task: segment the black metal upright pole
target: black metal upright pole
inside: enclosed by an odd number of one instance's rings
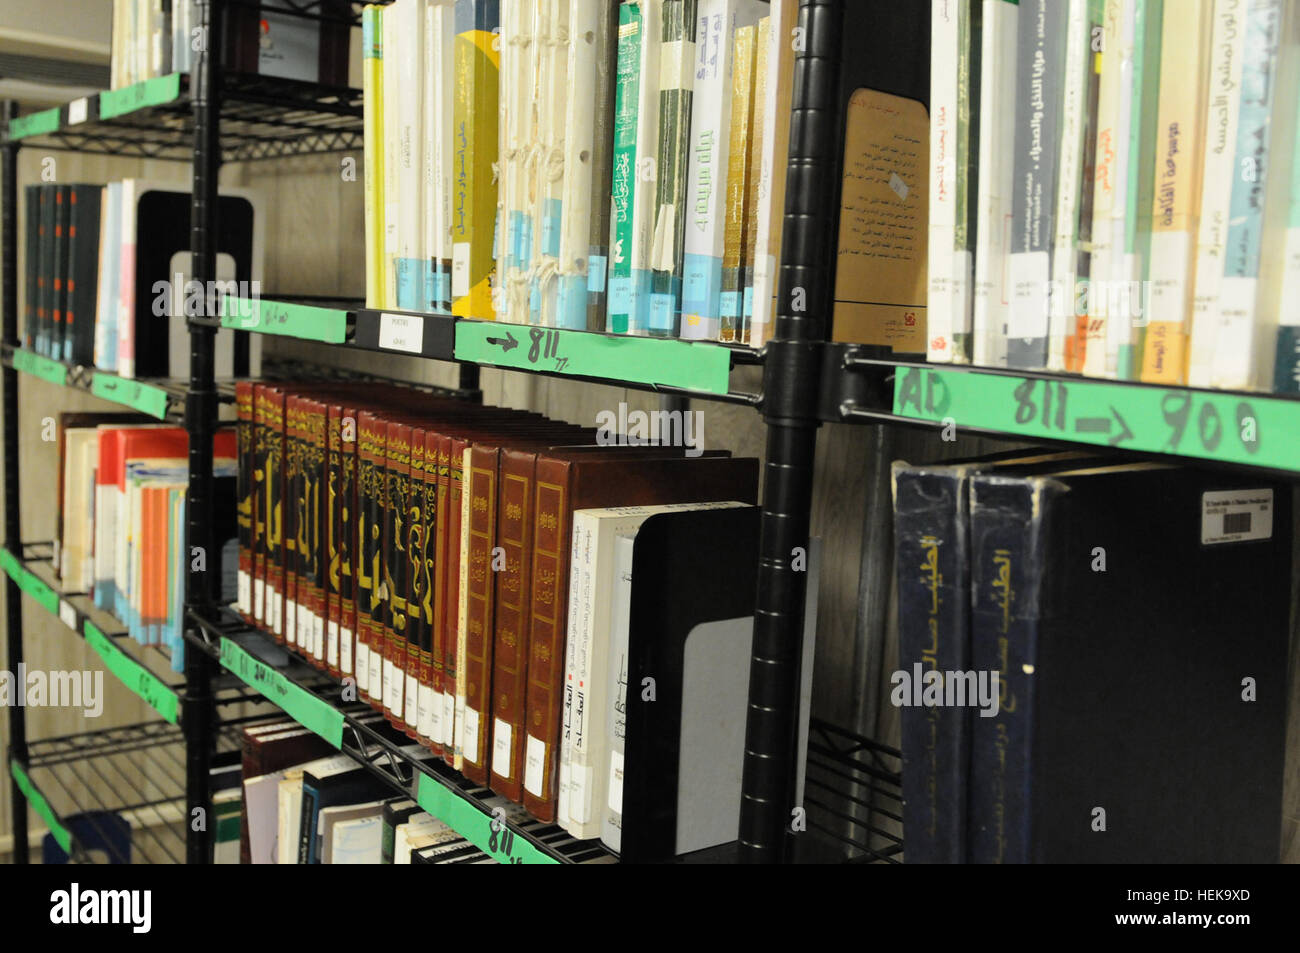
[[[739,832],[740,860],[753,863],[780,862],[788,858],[789,832],[794,829],[797,728],[806,577],[795,551],[808,547],[821,353],[829,317],[836,238],[832,226],[837,167],[838,82],[843,0],[802,0],[798,17],[804,47],[796,52],[790,148],[776,323],[765,361],[763,413],[768,430],[755,616]]]
[[[191,349],[191,368],[185,420],[189,438],[189,481],[187,497],[186,606],[202,613],[213,606],[217,554],[213,551],[213,440],[217,418],[217,399],[214,380],[215,331],[210,298],[206,291],[215,278],[220,150],[220,91],[219,78],[223,0],[198,0],[199,25],[204,42],[195,60],[191,81],[194,142],[191,216],[191,277],[203,290],[203,315],[188,314]],[[206,654],[191,647],[185,659],[186,687],[183,714],[186,749],[186,778],[188,819],[187,863],[204,864],[212,862],[212,823],[209,769],[214,746],[214,707],[211,689],[212,661]]]
[[[3,342],[16,347],[19,343],[17,317],[17,218],[18,214],[17,163],[19,146],[17,142],[5,142],[0,157],[0,239],[3,261],[0,271],[0,293],[3,297]],[[4,487],[4,544],[11,552],[20,553],[22,540],[19,501],[19,420],[17,372],[10,366],[3,369]],[[6,575],[7,671],[16,673],[23,655],[22,594],[15,581]],[[28,863],[28,805],[15,779],[10,774],[13,845],[12,855],[14,863]],[[15,704],[9,706],[9,756],[26,767],[27,745],[24,707]],[[0,107],[0,117],[5,127],[16,115],[16,103],[7,100]],[[26,262],[26,267],[33,268],[35,263]],[[2,767],[9,774],[8,764]]]

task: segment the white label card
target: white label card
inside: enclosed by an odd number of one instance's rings
[[[71,101],[68,105],[68,121],[69,125],[75,125],[85,122],[88,117],[88,100],[85,96],[76,100]]]
[[[508,780],[511,776],[511,758],[512,726],[499,718],[494,720],[493,749],[492,772]]]
[[[75,632],[79,630],[77,615],[76,610],[65,600],[61,600],[59,606],[59,617],[63,623]]]
[[[420,316],[383,313],[380,320],[379,346],[383,349],[418,354],[422,353],[424,319]]]
[[[529,734],[526,740],[524,787],[529,793],[539,797],[543,795],[542,788],[546,747],[545,743]]]

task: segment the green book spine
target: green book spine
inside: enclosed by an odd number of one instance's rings
[[[617,68],[614,118],[610,229],[610,248],[607,332],[627,333],[631,308],[633,216],[637,180],[636,163],[638,106],[640,79],[642,13],[639,4],[625,3],[620,7],[617,47]]]

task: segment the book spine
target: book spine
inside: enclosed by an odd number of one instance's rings
[[[1018,84],[1014,163],[1013,222],[1012,249],[1009,262],[1012,290],[1007,350],[1008,366],[1029,369],[1045,367],[1048,359],[1049,297],[1060,130],[1065,48],[1065,4],[1052,0],[1032,0],[1021,4],[1017,43]]]
[[[567,619],[567,585],[569,564],[570,512],[568,504],[569,466],[568,461],[538,457],[535,480],[532,570],[533,581],[530,626],[523,806],[539,820],[554,821],[556,816],[557,751],[564,650],[563,620]]]
[[[238,557],[236,610],[245,620],[252,621],[252,577],[254,537],[254,498],[256,489],[253,478],[255,468],[254,451],[256,434],[254,424],[253,398],[255,385],[252,381],[242,380],[236,383],[236,403],[238,452],[237,517],[239,548]]]
[[[1084,184],[1085,137],[1090,125],[1089,79],[1093,34],[1089,14],[1090,0],[1068,0],[1067,37],[1064,64],[1061,118],[1061,135],[1050,285],[1047,369],[1054,371],[1064,371],[1066,343],[1074,331],[1075,291],[1079,275],[1080,224]]]
[[[55,294],[56,204],[58,185],[42,185],[40,196],[40,258],[38,280],[40,303],[38,314],[37,352],[46,356],[53,356],[53,315],[55,308]]]
[[[1077,243],[1072,255],[1075,280],[1072,287],[1064,289],[1062,332],[1064,336],[1062,359],[1065,370],[1075,373],[1083,372],[1090,324],[1089,304],[1087,294],[1093,276],[1095,255],[1094,208],[1098,183],[1097,171],[1099,162],[1097,130],[1101,112],[1102,54],[1090,51],[1095,41],[1090,38],[1085,56],[1085,76],[1086,80],[1080,191],[1077,220]],[[1105,29],[1105,0],[1088,0],[1087,35],[1104,43]]]
[[[88,367],[93,365],[95,305],[98,280],[98,242],[102,212],[102,187],[84,186],[72,186],[70,193],[71,207],[69,238],[70,245],[67,323],[70,339],[68,358],[71,363]]]
[[[970,659],[966,468],[956,467],[931,469],[896,466],[893,479],[897,577],[899,605],[899,669],[904,677],[894,676],[894,702],[901,707],[901,731],[904,771],[904,822],[909,832],[909,863],[963,863],[966,855],[966,805],[971,709],[964,706],[926,703],[931,691],[944,689],[945,674],[969,671]]]
[[[490,186],[497,157],[497,113],[499,70],[499,44],[494,33],[499,27],[497,0],[457,0],[455,8],[455,98],[453,126],[454,167],[457,171],[453,187],[453,214],[452,313],[460,317],[490,319],[494,316],[491,293],[493,239],[496,205],[496,190]]]
[[[1292,394],[1300,393],[1300,310],[1293,305],[1300,299],[1300,105],[1291,113],[1295,131],[1291,143],[1291,169],[1286,181],[1287,194],[1278,203],[1286,211],[1278,239],[1274,244],[1277,266],[1280,272],[1277,295],[1273,300],[1278,324],[1273,376],[1273,388],[1277,393]]]
[[[267,424],[269,397],[265,384],[253,383],[253,448],[252,483],[253,504],[252,517],[252,543],[250,549],[250,570],[252,597],[250,617],[254,624],[269,631],[265,601],[265,591],[268,533],[269,525],[267,521],[269,484],[266,478],[267,457],[270,444],[270,433]]]
[[[758,234],[758,207],[760,203],[760,176],[763,144],[767,131],[763,122],[763,109],[768,81],[768,56],[770,44],[770,17],[763,17],[758,21],[755,43],[755,81],[752,103],[748,165],[747,219],[742,266],[741,303],[741,317],[735,339],[743,343],[749,340],[750,326],[753,311],[754,273]]]
[[[1133,62],[1133,106],[1129,144],[1128,185],[1126,200],[1124,282],[1138,282],[1133,287],[1141,290],[1135,302],[1130,294],[1129,318],[1113,328],[1124,327],[1127,333],[1119,336],[1117,356],[1117,376],[1121,379],[1135,379],[1139,372],[1149,313],[1148,276],[1153,218],[1152,209],[1155,198],[1155,167],[1163,10],[1163,0],[1137,0]]]
[[[340,661],[342,540],[341,515],[344,506],[342,499],[342,406],[332,402],[325,405],[326,463],[325,468],[323,529],[325,537],[324,563],[322,574],[323,601],[326,621],[324,658],[326,671],[336,678],[343,674]]]
[[[383,252],[383,281],[380,295],[381,307],[394,308],[398,307],[397,270],[402,200],[401,195],[400,115],[401,67],[398,53],[401,22],[397,7],[390,5],[383,9],[379,22],[381,30],[379,67],[382,74],[380,107],[382,111],[382,166],[384,203],[382,207],[384,243]]]
[[[448,717],[446,667],[445,657],[449,602],[448,569],[451,558],[449,543],[452,518],[450,495],[450,438],[444,434],[439,433],[431,435],[432,447],[426,445],[426,467],[431,453],[437,464],[437,522],[435,533],[434,621],[431,646],[432,684],[434,692],[434,704],[430,737],[434,744],[435,753],[451,740],[450,731],[454,718]]]
[[[1213,356],[1211,386],[1226,389],[1249,389],[1260,385],[1259,369],[1256,365],[1258,290],[1271,133],[1270,116],[1277,91],[1278,52],[1284,24],[1282,0],[1254,0],[1248,11],[1232,189],[1224,264],[1224,276],[1220,287],[1217,338]]]
[[[459,548],[457,620],[455,644],[455,741],[452,765],[458,771],[462,771],[465,764],[465,747],[477,743],[479,724],[469,724],[467,707],[469,672],[468,655],[468,634],[470,606],[470,557],[469,559],[472,498],[469,485],[471,465],[471,445],[467,442],[459,454],[462,464],[462,485],[459,530]]]
[[[522,800],[522,760],[525,733],[524,710],[528,656],[528,634],[532,544],[532,494],[536,455],[530,452],[505,450],[502,455],[498,512],[498,538],[505,566],[497,581],[492,661],[492,732],[493,740],[490,785],[492,790],[517,803]]]
[[[362,10],[362,66],[364,106],[364,166],[366,251],[366,305],[370,308],[383,308],[387,302],[383,295],[385,267],[385,179],[382,42],[383,38],[382,20],[384,7],[369,3]]]
[[[385,475],[386,493],[383,512],[382,553],[383,588],[387,597],[382,654],[382,686],[383,709],[390,722],[399,727],[403,723],[407,629],[408,621],[407,574],[410,569],[407,548],[406,520],[410,482],[410,425],[389,422],[387,429],[385,451]]]
[[[418,434],[422,472],[420,487],[418,591],[419,621],[416,698],[416,738],[430,749],[434,743],[434,693],[432,647],[433,641],[435,581],[437,572],[436,545],[438,488],[436,440],[431,440],[431,432],[421,429]],[[416,433],[413,432],[413,461],[415,454]]]
[[[584,623],[591,618],[590,607],[583,603],[592,594],[593,528],[579,513],[574,515],[570,546],[571,564],[567,580],[568,590],[568,608],[565,645],[565,671],[562,683],[562,692],[556,815],[556,822],[575,837],[581,837],[580,828],[575,822],[578,797],[585,795],[586,785],[575,776],[575,755],[585,702],[584,662],[588,657],[591,647],[589,634]]]
[[[71,340],[66,315],[69,301],[68,288],[69,269],[71,192],[70,186],[56,186],[55,199],[55,245],[52,282],[53,292],[53,302],[51,322],[51,345],[50,356],[59,361],[65,361],[69,358]]]
[[[601,841],[613,850],[621,850],[622,800],[626,726],[626,693],[628,678],[628,656],[634,535],[621,535],[615,539],[615,574],[613,591],[611,595],[611,629],[608,674],[610,688],[608,710],[606,715],[609,744],[607,765],[597,762],[596,770],[607,769],[606,802],[595,806],[601,816]]]
[[[465,685],[465,726],[462,737],[463,771],[466,777],[481,784],[487,784],[490,771],[488,759],[491,732],[490,707],[491,698],[493,613],[497,564],[496,557],[497,500],[500,454],[499,448],[478,445],[471,449],[467,488],[468,500],[467,548],[465,571],[467,579],[465,654],[462,668]]]
[[[326,541],[325,527],[328,479],[325,405],[318,399],[310,398],[304,402],[304,490],[306,509],[305,550],[300,547],[300,565],[307,591],[304,607],[309,622],[310,658],[317,669],[327,669],[326,646],[327,611],[324,581],[324,561]]]
[[[304,781],[302,788],[299,829],[298,864],[308,864],[312,862],[313,844],[315,837],[315,825],[317,817],[317,807],[318,793],[316,788]]]
[[[590,99],[571,94],[564,97],[564,127],[562,139],[566,156],[562,200],[563,221],[558,250],[558,286],[555,309],[555,326],[582,330],[587,329],[591,275],[591,245],[593,206],[593,171],[597,169],[596,142],[597,114]],[[599,34],[602,4],[563,0],[568,22],[567,81],[569,90],[588,89],[600,94],[597,60],[605,44]],[[603,151],[603,165],[609,162],[608,153]]]
[[[1039,583],[1044,567],[1040,564],[1050,483],[1038,480],[973,475],[970,494],[971,598],[971,668],[976,672],[998,673],[998,701],[995,715],[972,717],[969,775],[968,858],[970,863],[1027,863],[1032,856],[1032,736],[1034,724],[1034,667],[1036,662],[1039,625]]]
[[[981,168],[975,160],[979,155],[980,71],[982,48],[983,10],[982,0],[961,0],[962,6],[959,23],[956,146],[957,163],[955,200],[956,226],[954,235],[953,288],[954,313],[952,330],[951,359],[952,363],[969,363],[971,358],[972,289],[974,276],[973,256],[977,239],[978,215],[977,196]]]
[[[135,343],[136,271],[138,192],[137,182],[127,180],[122,183],[121,216],[121,226],[118,267],[117,322],[117,355],[119,376],[130,379],[135,377]]]
[[[1010,303],[1007,275],[1011,230],[1016,97],[1016,71],[1005,67],[1015,54],[1019,7],[1009,0],[984,0],[980,78],[981,101],[978,158],[980,169],[977,194],[979,220],[977,224],[972,324],[972,360],[978,366],[1006,366],[1007,323]]]
[[[445,594],[446,600],[443,640],[443,758],[454,767],[463,724],[462,712],[458,708],[457,691],[459,680],[459,634],[461,630],[462,536],[464,521],[463,505],[465,498],[463,492],[465,439],[451,436],[448,441],[447,513]]]
[[[1186,349],[1188,321],[1192,300],[1193,268],[1200,207],[1206,103],[1210,74],[1204,69],[1210,55],[1211,0],[1193,0],[1163,20],[1161,45],[1162,51],[1155,160],[1156,164],[1149,275],[1150,288],[1148,321],[1142,355],[1141,379],[1150,383],[1181,384],[1186,380]]]
[[[289,503],[286,497],[285,469],[286,463],[285,393],[277,388],[268,391],[270,398],[266,418],[268,441],[265,470],[268,490],[267,505],[267,519],[264,623],[278,642],[285,643],[287,638],[284,623],[285,589],[284,564],[287,518]]]
[[[425,295],[423,282],[427,253],[424,248],[423,202],[419,200],[423,170],[423,152],[427,133],[423,128],[423,64],[425,60],[423,19],[425,4],[418,1],[394,4],[388,9],[397,19],[397,68],[399,84],[395,116],[396,128],[388,137],[396,147],[398,193],[409,198],[399,203],[397,246],[395,251],[396,307],[406,310],[422,311]]]
[[[118,365],[117,346],[118,282],[121,275],[117,257],[120,253],[122,187],[120,181],[105,185],[99,248],[99,287],[96,308],[94,362],[97,367],[109,371],[115,371]]]
[[[306,645],[302,635],[301,619],[306,613],[300,613],[298,583],[300,532],[304,519],[302,414],[301,397],[291,394],[286,397],[284,415],[285,427],[284,511],[285,515],[282,566],[282,589],[284,632],[286,642],[300,654],[305,654]]]
[[[688,164],[690,151],[690,131],[694,78],[695,0],[665,0],[663,8],[659,78],[659,110],[657,178],[651,260],[651,290],[647,331],[651,336],[672,337],[678,333],[681,292],[681,274],[686,206]]]
[[[402,668],[404,672],[402,718],[402,728],[411,739],[418,740],[418,725],[421,647],[424,637],[425,553],[424,532],[427,524],[424,517],[425,479],[425,430],[413,425],[410,432],[409,463],[405,517],[401,526],[405,542],[406,578],[406,641]]]
[[[927,330],[927,361],[951,363],[953,355],[953,336],[956,302],[955,290],[954,257],[958,211],[956,206],[958,167],[958,100],[961,22],[966,5],[958,0],[932,0],[931,9],[930,109],[929,242],[926,312]]]
[[[359,567],[360,540],[359,529],[357,412],[353,407],[343,406],[340,430],[341,463],[339,502],[338,500],[340,553],[339,568],[339,666],[341,675],[354,677],[360,684],[360,668],[357,663],[358,626],[356,577]]]
[[[747,199],[750,189],[749,180],[753,172],[749,165],[749,147],[754,119],[754,98],[757,26],[745,26],[735,30],[732,75],[732,108],[730,120],[722,281],[719,306],[720,340],[726,342],[736,341],[743,314],[744,266],[750,221]]]
[[[595,77],[593,84],[594,98],[591,105],[594,121],[591,161],[592,175],[591,209],[587,272],[588,280],[587,331],[605,331],[608,305],[607,296],[609,269],[609,239],[612,223],[612,179],[614,148],[615,91],[618,73],[619,3],[609,0],[597,4],[594,57]],[[579,21],[581,0],[574,0],[570,20]]]
[[[381,555],[382,505],[384,492],[382,459],[386,430],[382,421],[374,412],[362,411],[357,415],[357,516],[355,578],[355,599],[357,619],[355,665],[358,692],[363,700],[376,707],[382,706],[382,631],[377,637],[376,628],[382,617],[384,603],[381,594]]]
[[[761,348],[770,337],[775,318],[777,285],[785,207],[785,198],[794,76],[795,37],[797,33],[798,0],[775,0],[770,4],[771,18],[767,93],[761,120],[766,130],[760,174],[760,202],[757,214],[757,244],[754,262],[754,298],[749,343],[751,347]],[[742,11],[756,8],[742,6]]]
[[[557,326],[561,264],[560,259],[562,236],[567,211],[563,205],[564,182],[572,167],[566,158],[562,158],[563,173],[558,175],[538,165],[533,213],[535,234],[539,236],[531,269],[529,322],[550,327]],[[568,153],[568,137],[576,131],[565,128],[565,102],[568,97],[568,49],[567,45],[569,4],[563,0],[548,0],[539,7],[540,28],[537,38],[540,57],[539,108],[540,118],[537,140],[546,155],[565,157]]]
[[[443,177],[446,172],[441,158],[443,144],[447,134],[442,123],[441,94],[444,63],[441,57],[443,16],[450,8],[438,2],[429,2],[423,12],[422,103],[423,128],[422,183],[422,217],[424,256],[420,264],[423,294],[420,310],[437,313],[444,310],[444,292],[442,286],[442,197]]]
[[[718,310],[720,301],[724,233],[721,224],[725,216],[725,186],[730,140],[732,34],[736,24],[736,0],[701,0],[696,20],[693,100],[691,118],[689,169],[687,177],[688,198],[684,226],[681,336],[686,339],[716,340],[720,329]]]
[[[1245,38],[1246,0],[1215,0],[1209,60],[1209,88],[1207,94],[1199,226],[1196,239],[1194,293],[1187,375],[1187,382],[1194,387],[1210,387],[1217,332],[1219,290],[1223,276],[1234,168]]]
[[[26,185],[24,189],[25,215],[25,250],[24,265],[25,283],[23,316],[23,345],[30,350],[36,350],[39,301],[41,285],[40,280],[40,195],[40,185]]]

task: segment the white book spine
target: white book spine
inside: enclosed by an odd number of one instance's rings
[[[794,54],[795,38],[784,31],[789,9],[797,6],[798,0],[772,0],[770,6],[750,0],[743,0],[738,9],[733,28],[751,24],[770,12],[771,25],[767,55],[768,82],[765,87],[762,120],[764,129],[759,170],[759,200],[754,268],[753,313],[751,319],[751,346],[761,346],[770,336],[769,327],[774,319],[773,308],[779,264],[774,254],[783,224],[784,208],[775,205],[777,167],[785,168],[786,157],[777,155],[777,142],[789,142],[776,134],[777,123],[790,123],[789,114],[777,115],[782,92],[780,78],[786,75],[787,65]],[[729,136],[723,134],[724,154]],[[727,76],[731,70],[731,59],[728,55]],[[717,167],[724,170],[728,167],[725,161]]]
[[[644,0],[640,4],[642,15],[635,163],[636,186],[633,198],[633,234],[631,252],[632,280],[632,306],[629,315],[628,334],[646,334],[654,248],[654,234],[657,215],[658,150],[662,37],[662,0]]]
[[[1207,106],[1200,223],[1198,227],[1188,382],[1193,387],[1210,387],[1217,324],[1218,302],[1227,234],[1240,103],[1240,88],[1245,38],[1245,5],[1243,0],[1215,0],[1209,69],[1210,85]]]
[[[404,310],[422,310],[424,262],[428,256],[424,252],[422,185],[424,132],[420,129],[423,117],[424,4],[418,0],[399,0],[390,8],[397,14],[398,26],[397,66],[399,87],[397,98],[396,152],[398,187],[398,229],[396,255],[397,307]]]
[[[1136,263],[1126,249],[1129,167],[1132,116],[1135,100],[1140,97],[1140,91],[1134,88],[1134,48],[1136,32],[1136,0],[1125,3],[1122,12],[1118,70],[1119,82],[1115,142],[1114,184],[1109,229],[1109,272],[1100,276],[1109,282],[1108,289],[1128,288],[1136,273]],[[1126,306],[1121,296],[1108,294],[1107,318],[1105,329],[1105,346],[1099,376],[1118,377],[1120,349],[1130,343],[1132,335],[1131,301]]]
[[[382,308],[397,308],[396,279],[396,258],[400,245],[401,195],[400,190],[400,111],[401,107],[400,84],[401,73],[397,53],[401,45],[399,35],[402,21],[399,4],[393,4],[383,9],[382,23],[383,131],[384,238],[383,259],[383,283],[379,300]]]
[[[1080,196],[1088,80],[1088,58],[1091,54],[1091,39],[1087,18],[1088,0],[1070,0],[1064,82],[1056,217],[1052,269],[1053,293],[1049,327],[1048,369],[1054,371],[1065,370],[1065,343],[1067,335],[1073,331],[1076,271],[1077,227]]]
[[[595,115],[588,98],[578,94],[579,90],[594,89],[597,82],[597,31],[600,19],[598,4],[589,0],[571,0],[568,12],[568,94],[565,106],[565,150],[562,204],[563,224],[560,238],[558,291],[555,306],[555,324],[560,327],[585,329],[587,323],[589,238],[590,234],[593,167],[592,157],[595,141]]]
[[[581,838],[574,826],[570,800],[575,786],[573,758],[578,712],[581,708],[579,693],[583,685],[583,672],[578,657],[589,652],[589,636],[585,623],[591,616],[590,606],[583,604],[592,594],[591,577],[593,522],[580,510],[574,514],[571,541],[568,615],[565,642],[565,673],[562,690],[559,768],[556,822],[574,836]]]
[[[1004,67],[1015,55],[1019,7],[1007,0],[984,0],[980,87],[981,94],[977,226],[973,302],[973,362],[981,366],[1006,366],[1006,328],[1010,301],[1007,279],[1012,201],[1015,103],[1015,71]]]
[[[535,265],[534,288],[535,301],[530,302],[530,313],[544,326],[553,327],[557,324],[560,254],[564,217],[563,198],[564,182],[568,171],[565,122],[568,93],[569,46],[568,41],[569,0],[542,0],[545,32],[540,38],[544,55],[542,113],[542,151],[538,167],[538,202],[535,211],[539,254]],[[591,111],[589,103],[585,111],[588,115]]]
[[[956,0],[932,0],[931,12],[930,133],[929,155],[930,175],[928,275],[926,309],[927,361],[952,362],[955,309],[957,305],[954,287],[955,270],[957,155],[956,157],[960,2]]]
[[[616,537],[614,582],[611,591],[611,613],[610,644],[607,671],[610,686],[607,723],[612,730],[609,738],[608,755],[605,761],[605,797],[598,805],[601,817],[601,841],[616,852],[621,849],[622,802],[628,671],[628,659],[634,535]]]
[[[440,239],[439,234],[440,204],[439,189],[440,183],[439,152],[442,140],[449,131],[442,128],[439,95],[439,72],[443,65],[439,55],[442,24],[442,10],[437,0],[426,0],[423,13],[422,100],[423,129],[419,130],[422,141],[422,179],[421,183],[423,240],[422,245],[420,310],[433,311],[440,301]]]

